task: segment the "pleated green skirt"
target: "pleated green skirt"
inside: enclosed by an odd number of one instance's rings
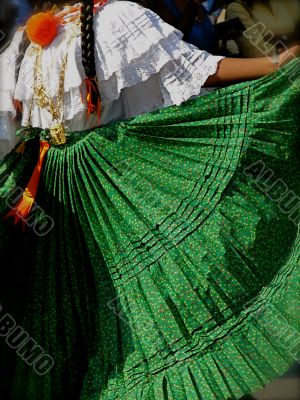
[[[299,288],[300,237],[299,232],[300,188],[299,58],[277,73],[259,80],[231,86],[189,101],[179,107],[174,106],[89,131],[71,133],[66,146],[50,148],[45,159],[35,209],[30,215],[25,232],[8,219],[1,219],[0,397],[6,400],[114,400],[212,400],[235,399],[264,385],[287,370],[300,355]],[[11,151],[0,166],[0,213],[5,216],[18,189],[26,186],[37,161],[39,144],[37,138],[27,142],[24,154]]]

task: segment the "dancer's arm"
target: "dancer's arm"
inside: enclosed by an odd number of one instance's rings
[[[245,81],[262,77],[276,71],[278,69],[296,57],[300,56],[300,45],[295,45],[280,55],[277,63],[272,62],[272,59],[268,57],[254,58],[243,59],[241,58],[224,58],[219,64],[218,71],[206,80],[205,86],[221,86],[229,83]]]

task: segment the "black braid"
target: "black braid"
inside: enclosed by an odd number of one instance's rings
[[[95,38],[93,26],[93,18],[94,14],[93,12],[94,4],[94,0],[83,0],[81,11],[81,21],[82,43],[82,61],[85,72],[87,78],[92,79],[96,77],[95,52],[94,54]]]

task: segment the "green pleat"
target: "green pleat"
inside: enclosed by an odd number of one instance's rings
[[[239,397],[263,386],[287,370],[300,353],[299,302],[299,223],[297,204],[300,193],[299,166],[299,58],[275,74],[255,81],[227,87],[177,106],[170,107],[90,131],[70,133],[67,146],[51,147],[46,157],[36,202],[55,224],[47,235],[37,235],[38,227],[28,228],[24,233],[5,219],[1,224],[1,257],[9,261],[2,268],[1,298],[2,312],[8,312],[54,360],[55,364],[49,373],[39,377],[2,339],[0,350],[1,391],[10,400],[57,400],[69,398],[83,400],[171,400],[220,400]],[[11,152],[0,165],[0,213],[4,216],[8,209],[7,196],[17,186],[25,187],[37,159],[38,142],[28,142],[24,155]],[[41,216],[39,210],[33,216],[36,223]],[[285,190],[289,201],[280,198]]]

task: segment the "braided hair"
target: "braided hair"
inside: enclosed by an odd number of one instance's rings
[[[82,44],[82,61],[86,76],[90,79],[94,79],[96,75],[95,54],[94,55],[95,38],[93,26],[93,16],[94,0],[84,0],[81,7],[81,22]]]
[[[94,0],[83,0],[81,7],[81,23],[82,45],[82,62],[85,72],[87,78],[86,81],[87,94],[88,108],[88,113],[93,112],[97,112],[100,119],[100,109],[101,99],[97,83],[96,69],[95,56],[95,45],[94,22]]]

